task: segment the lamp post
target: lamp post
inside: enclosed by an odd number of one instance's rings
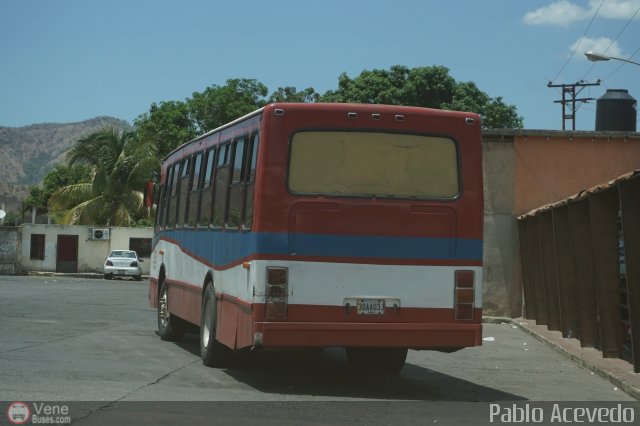
[[[596,131],[636,131],[637,101],[629,95],[627,90],[617,89],[608,89],[606,94],[597,100],[596,115]],[[611,56],[591,51],[586,51],[585,55],[591,62],[616,60],[640,66],[640,63],[628,59]]]
[[[585,55],[590,61],[594,62],[601,61],[616,60],[625,62],[640,66],[640,63],[632,61],[631,60],[617,57],[605,55],[600,53],[597,53],[592,51],[588,51],[584,53],[586,54]]]

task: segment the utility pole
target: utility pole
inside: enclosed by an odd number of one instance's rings
[[[577,109],[580,107],[581,103],[596,99],[594,98],[575,98],[586,86],[599,86],[601,82],[598,80],[594,83],[587,83],[582,81],[572,84],[556,84],[548,83],[547,87],[554,88],[562,87],[562,100],[557,100],[553,103],[562,103],[562,130],[566,130],[565,126],[566,120],[572,120],[572,130],[575,130],[575,118]]]

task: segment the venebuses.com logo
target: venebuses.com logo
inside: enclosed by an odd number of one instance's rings
[[[8,406],[7,413],[7,417],[9,421],[13,424],[19,424],[17,425],[25,424],[28,422],[31,414],[30,409],[28,404],[23,402],[14,402]]]
[[[7,418],[11,424],[21,425],[29,423],[32,424],[71,424],[70,410],[68,405],[60,404],[53,404],[41,402],[32,402],[30,406],[28,403],[18,401],[10,404],[7,409]]]

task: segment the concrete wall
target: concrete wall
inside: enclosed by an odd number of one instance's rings
[[[483,306],[485,315],[502,316],[518,316],[522,308],[522,294],[519,286],[513,284],[520,281],[519,251],[513,249],[518,245],[517,234],[517,223],[513,213],[515,158],[513,141],[499,138],[493,139],[485,137],[483,143],[485,220],[484,221],[484,244],[483,251],[484,259]]]
[[[612,132],[582,132],[561,136],[527,135],[516,135],[515,140],[515,154],[516,160],[514,214],[520,215],[539,207],[562,200],[581,191],[614,179],[626,173],[640,168],[640,134],[636,133],[621,137]]]
[[[32,224],[23,224],[22,229],[21,268],[26,271],[56,271],[57,245],[58,235],[78,235],[78,272],[103,272],[103,263],[109,252],[114,249],[129,249],[129,238],[152,238],[153,228],[136,228],[110,227],[111,240],[102,241],[89,239],[89,227],[85,226]],[[31,234],[45,234],[45,253],[44,260],[35,260],[30,258]],[[149,274],[149,258],[143,258],[142,268],[143,274]]]
[[[2,226],[0,229],[0,275],[13,275],[21,272],[19,255],[20,251],[20,227],[14,227]]]
[[[640,134],[628,132],[589,132],[514,130],[488,130],[483,132],[483,143],[485,190],[484,277],[483,302],[485,315],[520,316],[522,311],[522,287],[519,240],[516,217],[535,208],[563,199],[580,191],[611,180],[623,174],[640,168]]]

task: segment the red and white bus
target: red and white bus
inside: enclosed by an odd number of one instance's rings
[[[345,347],[348,361],[355,367],[396,373],[404,365],[408,348],[450,351],[481,344],[483,217],[483,197],[480,119],[476,114],[399,106],[342,104],[279,104],[269,105],[182,145],[167,156],[162,165],[149,294],[150,304],[158,309],[158,330],[162,340],[178,340],[192,323],[200,327],[202,359],[209,366],[224,366],[233,352],[242,348]]]

